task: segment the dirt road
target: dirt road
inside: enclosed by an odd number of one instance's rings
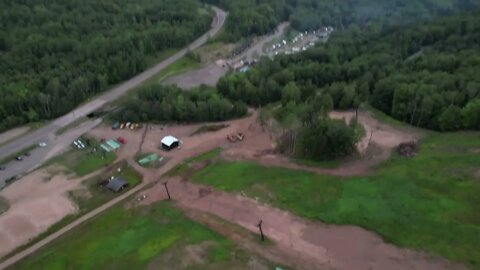
[[[221,29],[224,24],[227,13],[219,8],[213,7],[215,14],[211,29],[189,45],[172,56],[132,78],[129,80],[120,84],[104,94],[75,109],[71,112],[63,116],[58,118],[51,123],[42,128],[38,129],[0,147],[0,159],[4,158],[41,141],[50,141],[57,131],[75,121],[75,119],[85,116],[101,107],[107,103],[112,101],[123,95],[128,91],[138,86],[171,64],[184,56],[189,50],[193,50],[201,46],[207,41],[209,37],[214,35]],[[15,172],[4,172],[0,175],[0,179],[6,179],[14,175],[22,173],[31,170],[30,166],[23,165],[18,168],[16,163],[12,165],[16,167]],[[31,164],[38,165],[43,160],[39,157],[30,157]]]
[[[169,191],[173,199],[180,208],[198,210],[215,215],[227,221],[241,226],[254,233],[258,233],[257,225],[261,219],[264,234],[275,243],[289,260],[290,265],[298,269],[377,269],[381,270],[410,269],[434,270],[447,269],[463,269],[462,266],[452,264],[441,258],[434,258],[421,253],[396,247],[386,243],[377,235],[356,226],[333,226],[307,220],[295,216],[288,212],[280,210],[239,195],[217,191],[205,186],[194,184],[176,177],[168,180]],[[163,185],[158,184],[146,192],[147,198],[143,203],[147,204],[167,198]]]
[[[140,167],[132,159],[139,147],[143,133],[127,130],[112,131],[109,127],[101,126],[89,133],[96,138],[123,137],[129,142],[117,152],[119,158],[127,159],[130,165],[143,174],[144,181],[136,187],[82,217],[27,249],[17,254],[0,264],[0,270],[27,256],[87,220],[99,214],[142,189],[154,181],[165,181],[163,175],[182,161],[218,147],[224,148],[224,155],[235,160],[251,159],[262,163],[262,160],[273,166],[291,166],[302,170],[309,167],[293,164],[287,159],[271,153],[275,146],[274,142],[268,131],[257,122],[258,113],[254,112],[250,117],[224,122],[228,127],[219,131],[190,136],[203,124],[171,126],[153,126],[149,128],[142,146],[142,152],[154,152],[169,158],[168,162],[158,169],[149,170]],[[238,224],[255,232],[255,224],[260,217],[265,220],[267,234],[286,249],[290,243],[296,255],[306,257],[302,263],[315,265],[347,267],[354,263],[362,266],[371,264],[377,266],[392,265],[392,269],[411,269],[408,264],[431,266],[430,260],[416,253],[412,256],[407,252],[383,243],[376,235],[354,227],[348,227],[342,229],[318,223],[309,223],[305,220],[297,218],[285,212],[266,206],[259,205],[255,202],[244,198],[238,198],[234,195],[215,192],[206,201],[213,200],[213,208],[198,210],[207,211]],[[194,209],[197,204],[199,186],[189,185],[185,191],[177,187],[174,196],[185,197],[179,203],[185,207],[189,205]],[[166,135],[173,135],[184,141],[181,148],[171,152],[164,152],[158,149],[161,138]],[[241,132],[245,134],[245,141],[234,143],[227,142],[226,135]],[[328,172],[335,174],[339,173],[349,175],[363,171],[356,171],[349,167],[342,167]],[[152,190],[151,199],[162,199],[161,186],[157,184]],[[286,222],[296,230],[289,232],[282,227],[275,229],[274,224],[280,224]],[[341,254],[342,249],[352,249],[350,259]],[[307,228],[318,232],[311,237],[304,234]],[[305,248],[315,250],[315,257],[308,251],[303,252]],[[309,168],[322,174],[322,168]],[[204,202],[200,199],[198,207],[205,207]],[[285,235],[291,235],[295,237],[291,242]],[[356,167],[360,170],[368,169],[370,167]],[[379,248],[379,255],[371,254]],[[403,136],[396,136],[399,143]],[[374,121],[369,118],[360,121]],[[338,238],[328,238],[330,234]],[[172,185],[184,184],[172,182]],[[400,256],[396,262],[394,256]],[[418,269],[430,269],[425,266]],[[187,192],[186,195],[176,192]],[[247,213],[253,213],[250,218]],[[392,249],[393,255],[389,255]],[[273,216],[268,215],[271,211]]]

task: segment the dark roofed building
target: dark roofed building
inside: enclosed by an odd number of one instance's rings
[[[114,178],[113,180],[109,181],[109,182],[106,186],[106,187],[114,192],[118,192],[122,190],[127,187],[128,187],[128,182],[120,178]]]

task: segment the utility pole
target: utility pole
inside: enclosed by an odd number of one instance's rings
[[[260,220],[259,224],[257,225],[259,228],[261,236],[261,240],[264,241],[264,236],[262,228],[262,222],[264,221]]]
[[[163,183],[163,184],[166,190],[168,198],[168,200],[172,200],[171,199],[167,185],[167,182]]]

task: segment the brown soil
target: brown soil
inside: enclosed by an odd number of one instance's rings
[[[178,206],[190,213],[191,209],[202,212],[212,214],[222,219],[240,226],[254,233],[258,233],[258,221],[263,220],[262,227],[266,236],[274,242],[275,246],[271,251],[259,251],[264,256],[299,269],[436,269],[462,269],[462,266],[456,265],[439,258],[434,258],[418,252],[402,249],[386,243],[377,235],[355,226],[332,226],[300,218],[289,213],[258,202],[242,196],[213,190],[207,194],[200,192],[207,187],[180,180],[178,177],[169,179],[169,191]],[[166,199],[165,191],[162,185],[156,185],[145,192],[148,198],[141,203],[146,204]],[[230,231],[227,226],[216,226],[204,220],[203,223],[207,223],[223,234],[229,235]],[[250,245],[251,250],[258,251],[255,247]],[[197,214],[196,220],[203,220]],[[236,238],[236,234],[229,236]]]
[[[22,181],[18,181],[6,188],[2,193],[10,205],[10,208],[0,216],[0,244],[0,257],[5,255],[17,247],[27,242],[69,214],[74,213],[77,209],[76,205],[68,198],[67,193],[80,187],[80,181],[68,180],[68,177],[62,174],[51,175],[49,171],[53,170],[48,168],[36,171],[23,177]]]
[[[330,267],[346,269],[366,269],[371,266],[377,269],[400,269],[418,266],[422,269],[443,269],[447,264],[440,260],[428,258],[420,254],[405,251],[383,243],[379,237],[371,233],[353,226],[329,226],[300,219],[290,214],[239,196],[219,192],[178,180],[174,180],[168,184],[172,191],[172,195],[180,207],[211,213],[254,232],[258,231],[256,225],[260,218],[264,220],[266,234],[278,244],[277,257],[284,257],[292,265],[307,269],[322,269]],[[381,154],[371,156],[365,155],[360,159],[335,169],[315,168],[294,164],[287,158],[275,154],[275,143],[270,133],[257,122],[258,113],[254,112],[250,117],[224,122],[228,127],[218,131],[190,136],[202,125],[148,126],[143,140],[144,130],[133,131],[123,130],[114,131],[105,126],[94,129],[90,134],[98,139],[124,137],[128,143],[118,150],[118,160],[126,159],[130,165],[143,174],[145,180],[139,188],[156,183],[152,188],[146,191],[148,197],[142,204],[164,199],[164,186],[158,183],[167,180],[160,177],[184,160],[219,147],[223,148],[222,157],[228,160],[252,160],[266,166],[281,166],[289,168],[343,176],[370,173],[372,167],[388,157],[391,150],[402,141],[413,141],[419,136],[411,132],[404,132],[378,122],[366,114],[362,114],[360,120],[365,126],[368,134],[374,131],[369,147],[365,147],[367,154],[371,145],[376,145]],[[44,169],[28,175],[3,191],[12,208],[0,217],[0,255],[26,242],[68,214],[75,212],[76,206],[64,195],[69,191],[78,189],[81,181],[67,181],[67,177],[61,174],[51,177]],[[139,151],[157,153],[169,160],[159,169],[141,167],[132,159]],[[184,141],[180,148],[166,153],[159,149],[160,140],[167,135],[172,135]],[[244,141],[232,143],[227,140],[227,135],[242,132],[245,136]],[[353,112],[332,113],[340,117],[351,117]]]

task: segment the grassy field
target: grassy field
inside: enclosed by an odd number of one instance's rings
[[[450,134],[435,134],[422,141],[419,155],[410,159],[395,156],[380,166],[374,175],[344,179],[279,168],[265,168],[252,163],[230,163],[222,162],[211,165],[200,171],[193,176],[194,181],[211,185],[226,191],[244,191],[251,196],[256,196],[272,204],[289,210],[301,216],[336,224],[354,224],[379,233],[388,241],[398,245],[426,251],[468,265],[473,268],[480,268],[480,138],[478,133],[452,133]]]
[[[100,150],[95,153],[89,153],[89,148],[81,150],[74,148],[67,152],[62,155],[56,157],[49,161],[47,165],[50,164],[55,163],[59,164],[63,166],[69,171],[76,174],[78,176],[83,176],[105,167],[113,163],[116,158],[115,152],[107,152],[104,158]]]
[[[154,205],[125,209],[119,206],[109,210],[104,214],[75,229],[46,247],[17,264],[11,269],[160,269],[247,269],[252,261],[262,264],[268,269],[274,269],[272,264],[239,248],[229,240],[205,227],[188,219],[179,211],[164,203]]]
[[[3,260],[29,247],[77,219],[84,214],[102,205],[122,193],[114,193],[104,188],[98,187],[98,182],[107,178],[113,175],[120,177],[128,182],[129,186],[126,190],[130,189],[142,182],[142,176],[132,168],[124,161],[123,161],[116,164],[112,165],[110,169],[100,175],[83,181],[82,184],[87,188],[87,192],[80,190],[69,191],[69,195],[73,201],[78,205],[78,211],[74,214],[70,214],[51,226],[45,231],[34,238],[26,244],[19,247],[5,256],[1,258]],[[1,209],[2,205],[1,196],[0,198],[0,214],[2,213]],[[118,168],[122,168],[121,172],[116,171]],[[88,196],[84,195],[88,192]]]

